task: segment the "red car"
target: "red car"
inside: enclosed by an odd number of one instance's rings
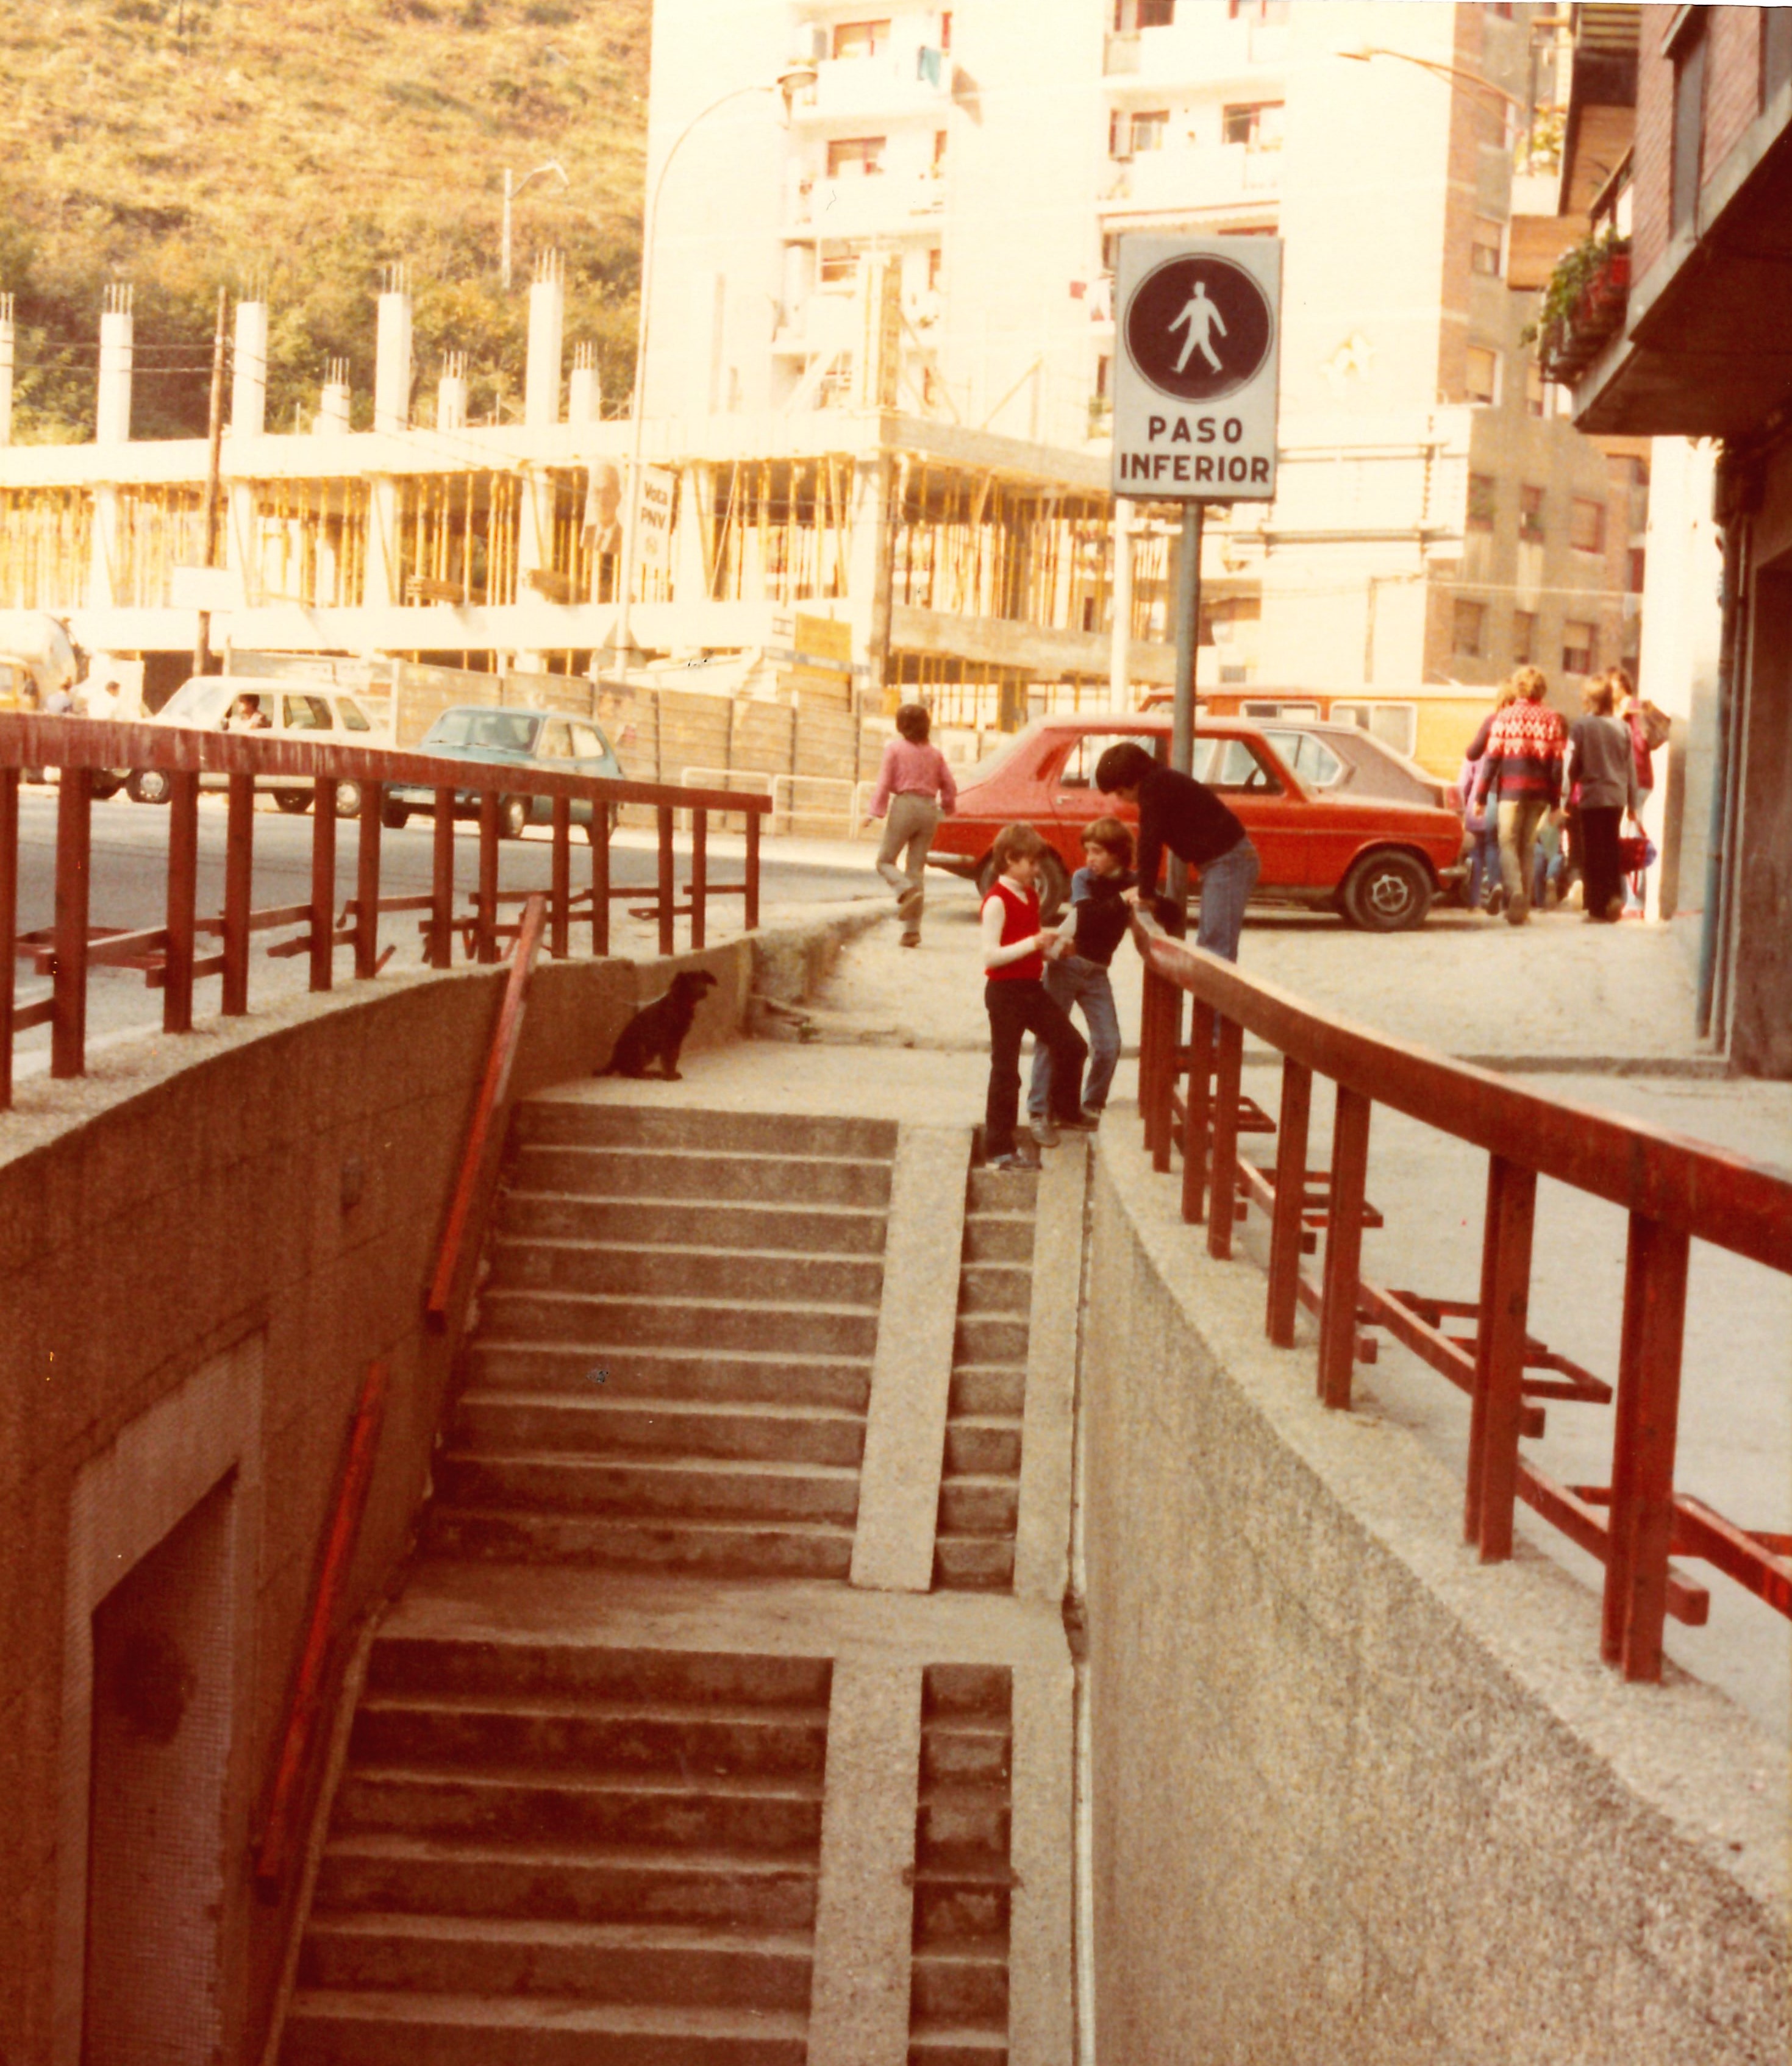
[[[1194,773],[1222,796],[1245,825],[1263,861],[1257,899],[1333,909],[1356,927],[1383,933],[1421,925],[1437,894],[1461,875],[1462,819],[1449,808],[1307,787],[1256,726],[1235,719],[1202,719],[1196,740]],[[1069,871],[1083,864],[1082,828],[1111,809],[1093,782],[1102,752],[1123,740],[1134,740],[1166,761],[1172,723],[1168,711],[1054,715],[1035,721],[962,778],[955,814],[940,820],[929,861],[987,887],[991,841],[1003,824],[1023,820],[1036,825],[1051,848],[1040,888],[1045,912],[1053,913],[1068,897]],[[1117,814],[1132,822],[1137,812],[1123,806]]]

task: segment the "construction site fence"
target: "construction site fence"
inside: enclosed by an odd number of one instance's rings
[[[1792,1180],[1766,1166],[1634,1120],[1586,1109],[1319,1012],[1134,916],[1133,935],[1146,963],[1140,1042],[1140,1097],[1146,1146],[1160,1174],[1181,1154],[1181,1216],[1206,1228],[1208,1254],[1230,1260],[1235,1225],[1258,1210],[1269,1220],[1266,1334],[1279,1347],[1295,1345],[1297,1306],[1317,1315],[1316,1393],[1327,1408],[1349,1408],[1356,1363],[1374,1361],[1383,1331],[1470,1396],[1464,1537],[1485,1563],[1510,1558],[1519,1500],[1603,1566],[1602,1655],[1631,1680],[1660,1679],[1665,1617],[1698,1626],[1709,1617],[1709,1593],[1670,1561],[1677,1557],[1707,1562],[1781,1614],[1792,1615],[1792,1536],[1738,1525],[1674,1484],[1691,1244],[1703,1241],[1782,1274],[1792,1274]],[[1373,1282],[1360,1270],[1364,1229],[1383,1224],[1366,1195],[1372,1113],[1378,1104],[1488,1153],[1479,1282],[1474,1296],[1438,1296]],[[1629,1216],[1616,1386],[1535,1339],[1528,1330],[1538,1179],[1620,1206]],[[1547,1400],[1613,1408],[1607,1483],[1564,1485],[1521,1452],[1521,1441],[1542,1436]],[[1242,1094],[1243,1037],[1248,1031],[1281,1056],[1279,1112],[1273,1116]],[[1308,1167],[1316,1076],[1335,1086],[1329,1169]],[[1273,1139],[1272,1160],[1240,1152],[1250,1136]],[[1306,1266],[1324,1235],[1322,1266]]]
[[[378,945],[382,913],[416,913],[428,965],[448,969],[458,938],[463,960],[494,964],[518,926],[502,917],[530,893],[501,884],[502,800],[513,797],[546,799],[550,810],[551,885],[548,893],[548,947],[557,958],[571,954],[574,926],[588,926],[590,953],[609,954],[612,901],[626,897],[656,920],[659,953],[675,951],[675,920],[687,918],[692,949],[705,945],[708,906],[716,897],[741,897],[746,930],[759,925],[760,835],[770,799],[639,781],[618,781],[407,752],[215,733],[179,727],[0,715],[0,1111],[11,1105],[16,1036],[40,1024],[50,1027],[51,1076],[72,1078],[86,1073],[87,981],[93,967],[130,968],[164,993],[164,1032],[191,1031],[197,983],[218,977],[224,1017],[248,1013],[253,936],[279,933],[270,957],[308,956],[310,990],[332,989],[337,949],[351,948],[355,980],[373,978],[394,950]],[[128,930],[91,921],[90,868],[95,780],[124,768],[162,770],[168,778],[164,923]],[[251,908],[257,779],[271,776],[313,790],[310,894],[290,906]],[[53,925],[20,934],[20,781],[26,771],[58,770]],[[432,889],[425,894],[380,895],[383,792],[394,784],[434,791]],[[227,794],[223,909],[207,915],[197,909],[201,776],[223,778]],[[657,869],[652,888],[612,884],[610,837],[618,812],[630,808],[649,813],[657,834]],[[478,796],[478,884],[458,909],[454,878],[454,813],[457,794]],[[335,909],[339,783],[359,785],[355,895]],[[707,841],[712,819],[725,813],[745,824],[744,865],[740,880],[717,881],[709,874]],[[21,1005],[15,977],[21,958],[51,981],[51,995]],[[582,885],[574,888],[574,804],[588,806]],[[691,833],[687,881],[678,885],[673,832],[679,813],[688,814]]]

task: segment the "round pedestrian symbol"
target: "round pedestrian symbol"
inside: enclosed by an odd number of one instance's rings
[[[1250,272],[1229,259],[1214,256],[1183,256],[1170,260],[1148,273],[1134,290],[1125,312],[1123,334],[1129,358],[1142,378],[1160,391],[1184,403],[1212,403],[1233,393],[1254,378],[1270,355],[1274,321],[1267,298]]]

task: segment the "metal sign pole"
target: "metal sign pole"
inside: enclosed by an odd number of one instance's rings
[[[1192,500],[1183,504],[1175,603],[1175,662],[1170,765],[1177,772],[1192,773],[1195,729],[1195,690],[1205,502]],[[1170,857],[1167,887],[1170,896],[1179,904],[1186,901],[1187,864],[1173,853]]]

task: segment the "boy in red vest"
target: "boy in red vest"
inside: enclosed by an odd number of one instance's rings
[[[1046,992],[1043,981],[1044,955],[1056,943],[1056,932],[1042,929],[1036,885],[1046,843],[1032,826],[1016,823],[999,832],[991,849],[997,877],[983,903],[981,915],[986,1004],[991,1026],[991,1067],[986,1108],[985,1147],[987,1166],[1008,1169],[1031,1167],[1015,1147],[1020,1084],[1019,1062],[1023,1035],[1029,1031],[1051,1053],[1051,1112],[1037,1134],[1043,1145],[1056,1141],[1055,1127],[1088,1130],[1080,1105],[1082,1071],[1088,1047],[1064,1011]]]

